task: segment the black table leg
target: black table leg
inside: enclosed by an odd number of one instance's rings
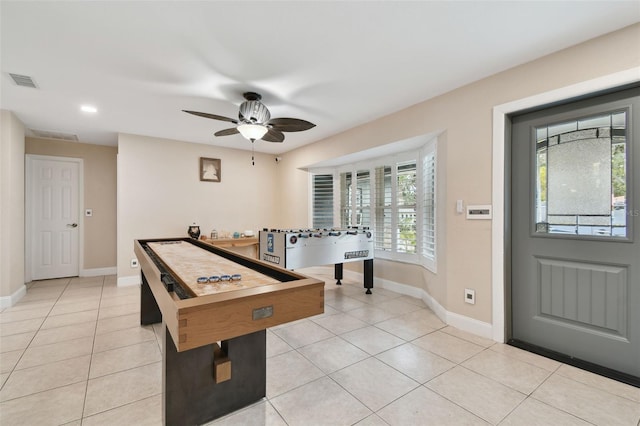
[[[334,265],[334,276],[336,280],[337,280],[336,285],[341,285],[341,279],[343,279],[343,265],[344,264],[340,263]]]
[[[178,353],[172,338],[165,325],[163,360],[163,417],[165,425],[199,425],[220,417],[256,402],[265,397],[266,393],[266,331],[263,330],[221,342],[221,347],[231,361],[231,380],[215,383],[213,360],[214,345],[207,345]]]
[[[371,290],[373,287],[373,259],[367,259],[369,260],[364,260],[364,286],[367,290],[366,289],[366,294],[372,294]]]

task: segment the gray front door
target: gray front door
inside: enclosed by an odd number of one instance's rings
[[[634,381],[640,377],[640,88],[634,88],[512,117],[511,176],[511,272],[512,308],[511,337],[519,342],[600,366],[631,376]]]

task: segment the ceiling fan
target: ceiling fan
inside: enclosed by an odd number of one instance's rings
[[[238,119],[231,118],[213,114],[187,110],[183,110],[184,112],[201,117],[230,122],[236,125],[236,127],[220,130],[213,135],[218,136],[224,136],[233,135],[239,133],[244,137],[252,141],[261,139],[268,142],[282,142],[285,138],[283,132],[296,132],[308,130],[316,125],[305,120],[292,118],[272,118],[268,108],[260,101],[262,97],[259,93],[247,92],[243,94],[245,101],[240,106],[238,115]]]

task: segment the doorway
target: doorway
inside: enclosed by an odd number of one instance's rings
[[[27,281],[75,276],[79,276],[82,217],[80,213],[83,160],[75,158],[26,155],[26,248]]]
[[[512,117],[511,174],[511,343],[629,382],[640,383],[640,277],[640,221],[639,216],[640,185],[634,183],[633,172],[640,169],[640,88],[634,88]]]

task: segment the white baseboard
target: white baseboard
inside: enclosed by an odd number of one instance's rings
[[[120,287],[136,286],[141,284],[141,279],[140,274],[139,274],[131,276],[119,277],[118,276],[117,282],[117,286]]]
[[[379,278],[375,278],[375,284],[379,287],[412,297],[419,298],[433,311],[436,316],[446,324],[481,337],[494,340],[493,331],[493,325],[479,320],[456,313],[448,311],[441,305],[429,294],[425,290],[405,284]],[[356,281],[363,281],[363,274],[353,271],[345,271],[345,275]],[[375,293],[375,286],[373,290]]]
[[[421,298],[425,303],[436,315],[440,320],[449,325],[448,319],[449,317],[449,312],[434,298],[428,293],[424,290],[419,290],[423,293]]]
[[[117,267],[113,267],[102,268],[82,269],[80,270],[79,275],[81,277],[89,277],[109,275],[117,275]]]
[[[9,296],[0,297],[0,308],[7,308],[12,306],[20,300],[26,293],[26,285],[22,284],[14,293]]]
[[[447,324],[459,329],[476,335],[487,339],[494,340],[493,331],[493,326],[492,324],[481,321],[465,316],[452,312],[447,312]]]
[[[392,291],[405,295],[416,298],[422,299],[423,294],[423,290],[418,288],[388,280],[379,278],[376,278],[376,284],[380,287]],[[362,275],[359,279],[363,280]]]

